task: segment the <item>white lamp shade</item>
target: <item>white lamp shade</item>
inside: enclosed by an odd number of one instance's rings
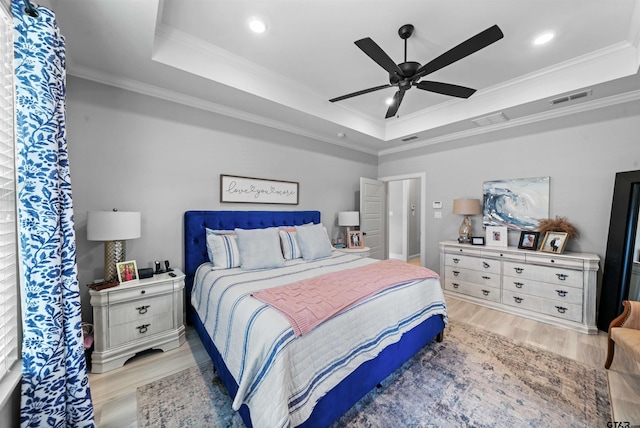
[[[453,202],[453,207],[452,211],[454,214],[471,215],[476,215],[481,213],[480,201],[477,199],[455,199]]]
[[[338,226],[359,226],[359,220],[360,220],[358,211],[348,211],[346,212],[339,212],[338,217]]]
[[[87,239],[91,241],[111,241],[133,239],[141,237],[141,216],[140,212],[111,211],[89,211],[87,222]]]

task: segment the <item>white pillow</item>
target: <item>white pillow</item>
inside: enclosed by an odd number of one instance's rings
[[[240,255],[237,243],[237,237],[232,231],[216,231],[206,228],[206,240],[209,259],[214,265],[214,268],[221,269],[226,269],[238,267],[240,266]]]
[[[279,233],[281,244],[282,249],[285,260],[290,260],[303,257],[298,245],[295,231],[284,230],[280,230]]]
[[[296,226],[296,237],[303,259],[309,261],[330,256],[332,252],[332,247],[326,230],[322,224],[316,224],[318,225],[302,226]]]
[[[236,229],[238,247],[240,254],[240,267],[245,270],[250,270],[274,268],[280,267],[285,263],[280,245],[279,233],[279,228],[268,228],[266,229],[253,229],[249,230],[243,229]]]

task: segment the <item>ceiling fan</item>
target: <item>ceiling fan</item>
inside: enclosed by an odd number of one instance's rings
[[[355,44],[368,56],[389,73],[389,84],[382,85],[358,91],[329,100],[331,103],[390,87],[399,87],[384,118],[390,118],[396,114],[406,91],[413,87],[428,91],[461,98],[469,98],[476,90],[471,88],[440,82],[421,80],[424,76],[428,75],[482,49],[503,38],[503,34],[497,24],[468,39],[424,65],[411,61],[407,61],[407,39],[413,34],[414,26],[410,24],[405,24],[398,31],[400,38],[404,40],[404,62],[397,64],[369,37],[356,41]]]

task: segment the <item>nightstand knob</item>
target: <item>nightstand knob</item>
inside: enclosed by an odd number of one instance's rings
[[[144,314],[148,312],[148,307],[149,309],[150,305],[144,305],[146,306],[137,307],[136,309],[139,313],[140,314]]]

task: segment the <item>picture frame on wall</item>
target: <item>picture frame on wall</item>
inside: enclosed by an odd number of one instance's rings
[[[135,260],[123,261],[125,262],[116,263],[116,267],[119,283],[138,282],[138,272],[136,262]]]
[[[348,234],[347,248],[351,248],[355,249],[358,248],[364,248],[364,243],[363,232],[359,231],[349,231]]]
[[[505,226],[486,226],[486,245],[503,247],[507,247],[508,243],[508,228]]]
[[[299,183],[297,182],[229,175],[224,174],[220,174],[220,203],[227,203],[277,204],[294,205],[299,205]]]
[[[539,251],[560,254],[564,251],[564,248],[568,239],[568,233],[562,232],[546,232]]]
[[[532,231],[522,231],[520,237],[518,248],[520,249],[531,250],[535,251],[538,247],[538,243],[540,235],[540,232]]]

